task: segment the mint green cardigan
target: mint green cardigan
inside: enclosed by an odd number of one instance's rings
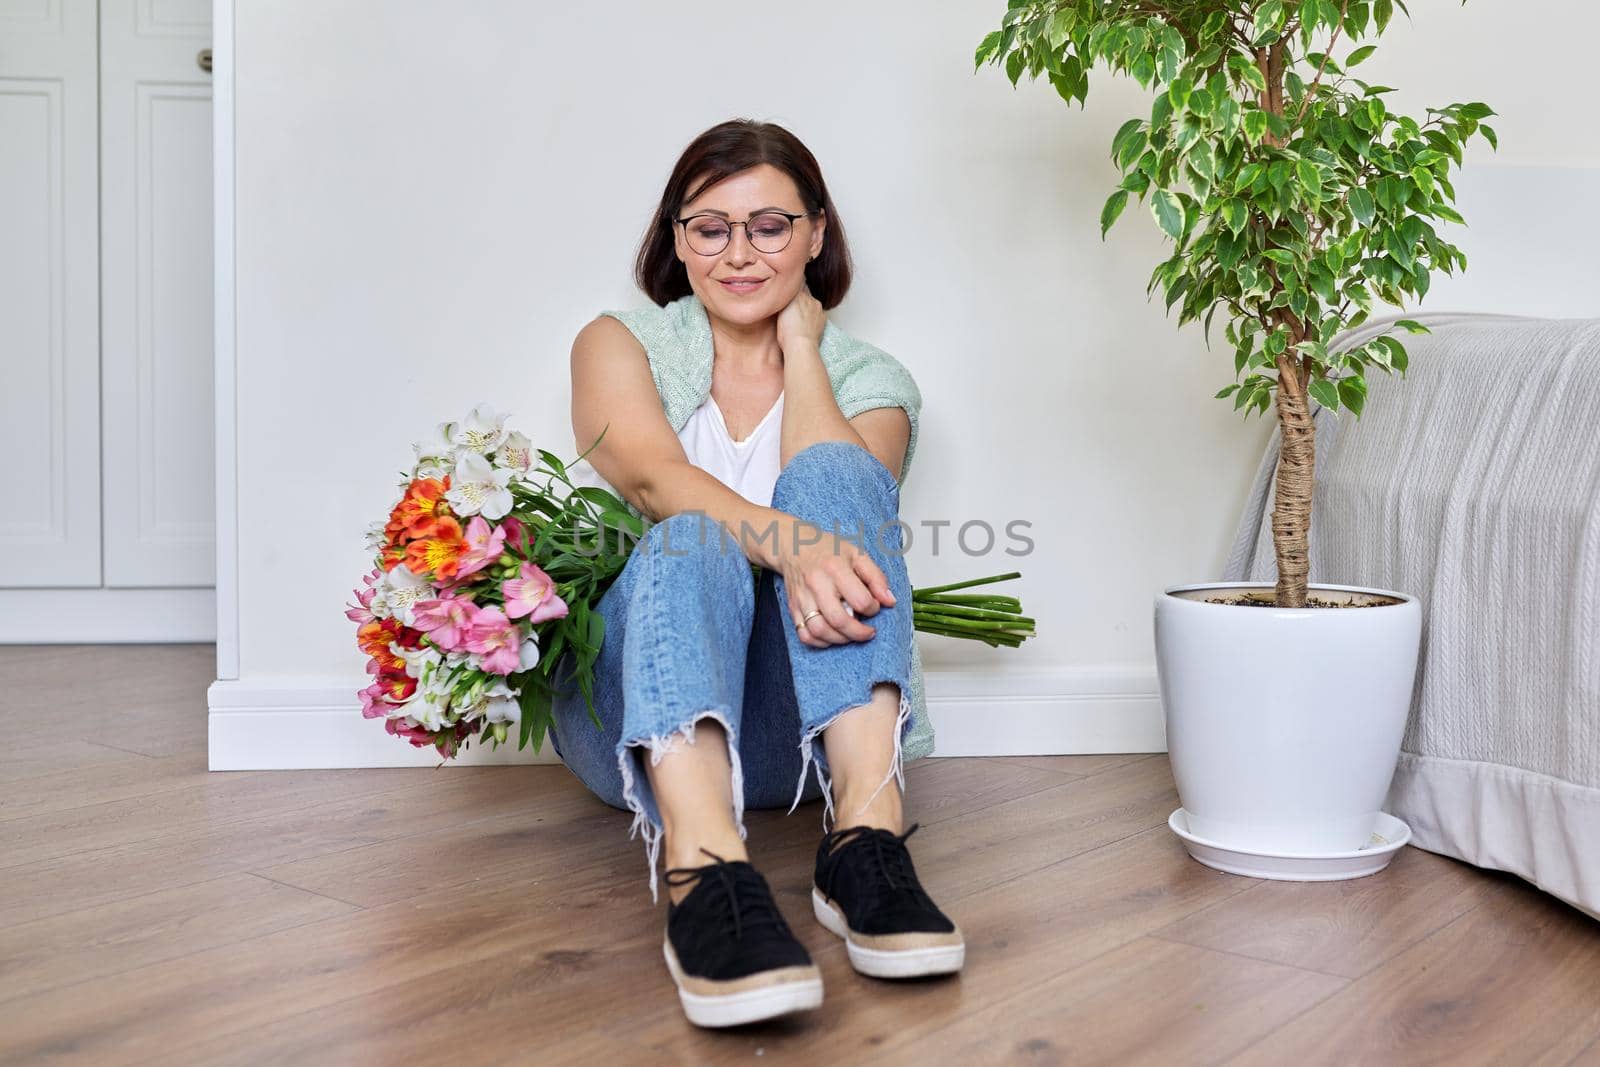
[[[680,432],[692,414],[710,396],[714,349],[709,317],[697,296],[691,293],[660,307],[600,312],[621,321],[644,347],[663,408],[674,432]],[[902,485],[909,471],[918,438],[921,395],[910,373],[894,357],[863,341],[851,337],[829,320],[826,324],[818,347],[842,415],[848,419],[873,408],[897,406],[906,411],[910,425],[910,435],[897,482]],[[934,734],[926,712],[920,651],[913,637],[911,658],[909,695],[911,730],[902,747],[906,762],[930,754],[934,746]],[[629,512],[642,520],[643,514],[625,500]]]

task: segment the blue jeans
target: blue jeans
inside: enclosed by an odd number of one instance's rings
[[[901,745],[911,726],[908,690],[913,629],[912,592],[903,555],[898,483],[873,454],[852,443],[825,440],[794,455],[777,478],[771,506],[854,542],[882,568],[897,602],[865,620],[877,630],[870,640],[816,648],[801,643],[790,618],[784,578],[763,567],[758,579],[735,538],[715,520],[698,511],[679,513],[651,526],[597,606],[607,625],[602,650],[595,664],[593,699],[602,724],[597,728],[575,683],[554,701],[551,739],[558,756],[604,802],[636,813],[629,836],[643,832],[654,901],[662,821],[642,759],[647,751],[655,764],[676,745],[691,743],[698,720],[715,719],[728,735],[734,824],[745,838],[744,808],[773,808],[822,795],[824,830],[833,811],[826,753],[817,736],[842,712],[869,702],[874,684],[892,681],[901,692],[894,753],[879,790],[896,778],[904,788]],[[810,764],[818,771],[814,789],[806,780]],[[570,677],[569,653],[557,678]]]

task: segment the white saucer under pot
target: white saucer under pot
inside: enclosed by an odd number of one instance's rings
[[[1422,625],[1421,605],[1415,596],[1395,591],[1330,584],[1310,584],[1307,599],[1340,607],[1277,608],[1272,584],[1232,582],[1173,586],[1156,598],[1154,616],[1156,654],[1169,755],[1188,830],[1197,838],[1239,850],[1297,855],[1359,852],[1373,835],[1396,765],[1415,685]]]
[[[1386,813],[1379,812],[1369,842],[1359,850],[1313,854],[1241,850],[1195,836],[1189,829],[1186,810],[1178,808],[1169,816],[1168,825],[1183,842],[1190,855],[1200,863],[1224,872],[1257,878],[1292,881],[1330,881],[1365,877],[1384,869],[1411,837],[1411,830],[1406,823]]]

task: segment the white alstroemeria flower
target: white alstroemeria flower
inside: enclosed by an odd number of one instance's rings
[[[526,473],[532,465],[533,448],[531,440],[519,431],[511,431],[505,438],[494,458],[497,465],[515,470],[519,473]]]
[[[454,469],[454,462],[448,459],[443,460],[425,459],[418,463],[414,473],[414,479],[436,479],[441,481],[452,474]]]
[[[455,679],[452,672],[442,669],[433,669],[420,682],[418,692],[437,703],[442,707],[448,707],[451,702],[451,696]]]
[[[425,646],[417,649],[409,649],[391,641],[390,650],[405,663],[406,674],[415,679],[423,679],[428,668],[438,666],[442,657],[437,649]]]
[[[389,570],[377,584],[371,607],[373,615],[378,619],[392,615],[408,626],[414,625],[413,609],[416,603],[423,600],[436,598],[437,594],[432,584],[426,579],[414,574],[405,564],[401,563]]]
[[[376,551],[386,546],[388,542],[385,522],[380,520],[372,523],[365,528],[365,547],[370,551]]]
[[[433,459],[438,460],[449,458],[453,455],[456,445],[453,440],[456,424],[448,421],[437,424],[434,431],[428,438],[414,442],[413,448],[419,460]]]
[[[470,714],[463,714],[463,718],[476,718],[482,716],[490,723],[518,721],[520,709],[516,694],[503,679],[497,679],[494,683],[474,691],[474,704]]]
[[[513,697],[492,697],[488,702],[483,713],[486,720],[491,723],[514,723],[519,721],[520,715],[520,706],[518,700]]]
[[[514,474],[513,470],[492,467],[484,457],[475,453],[464,453],[456,466],[450,490],[444,496],[458,517],[480,514],[487,520],[498,520],[511,512],[514,503],[512,494],[507,487]]]
[[[422,727],[430,731],[438,731],[449,725],[445,718],[447,707],[420,693],[404,706],[406,713]]]
[[[537,666],[540,658],[540,650],[536,635],[530,633],[520,649],[520,659],[519,666],[521,670],[530,670]]]
[[[456,446],[481,454],[491,453],[500,447],[505,435],[504,425],[508,416],[504,414],[496,414],[489,404],[478,404],[461,423],[455,424],[451,438]]]

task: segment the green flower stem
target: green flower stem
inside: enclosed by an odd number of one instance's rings
[[[945,617],[952,619],[993,620],[1005,621],[1020,625],[1025,624],[1031,626],[1036,620],[1016,613],[947,605],[931,606],[916,604],[913,612],[920,615]]]
[[[1009,573],[944,585],[913,590],[913,597],[925,597],[929,595],[1017,578],[1021,577],[1020,572],[1009,572]]]
[[[986,606],[1009,605],[1011,610],[1020,610],[1020,600],[1014,597],[985,594],[926,594],[922,591],[914,591],[913,595],[916,602],[932,602],[973,606]]]

